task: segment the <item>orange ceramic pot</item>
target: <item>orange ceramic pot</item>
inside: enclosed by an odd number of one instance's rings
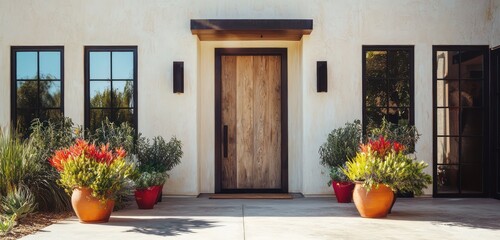
[[[114,206],[114,200],[110,199],[104,203],[100,201],[96,198],[91,195],[92,190],[88,188],[74,188],[71,199],[73,208],[80,221],[84,223],[101,223],[108,222],[112,211]]]
[[[378,189],[374,188],[367,192],[365,188],[362,186],[362,182],[356,182],[353,194],[353,200],[358,211],[362,217],[369,218],[381,218],[386,217],[392,204],[394,197],[393,191],[388,187],[382,184],[379,185]]]

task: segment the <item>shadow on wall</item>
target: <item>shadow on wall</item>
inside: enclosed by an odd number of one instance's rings
[[[139,233],[143,234],[165,236],[175,236],[183,234],[194,233],[193,229],[194,230],[207,228],[216,227],[215,222],[200,220],[191,219],[185,218],[156,218],[152,219],[126,218],[121,217],[117,218],[112,218],[112,220],[105,225],[117,226],[121,226],[134,227],[126,231],[127,232]]]

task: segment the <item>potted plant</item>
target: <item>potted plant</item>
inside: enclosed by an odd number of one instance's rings
[[[180,163],[181,158],[183,154],[182,148],[182,144],[176,137],[172,137],[169,142],[166,142],[163,137],[157,136],[152,139],[140,138],[137,145],[137,154],[139,166],[138,165],[139,172],[154,172],[163,174],[165,180],[169,177],[168,172]],[[158,195],[157,202],[161,201],[163,185],[165,181],[161,185],[160,192]]]
[[[321,159],[320,163],[324,166],[330,168],[330,181],[328,182],[328,186],[332,185],[338,202],[341,203],[347,203],[351,202],[354,186],[353,182],[346,177],[341,169],[347,161],[355,156],[362,136],[362,132],[361,125],[359,120],[356,120],[352,123],[346,123],[344,127],[335,129],[328,135],[327,140],[319,149],[319,154]]]
[[[394,141],[400,143],[404,146],[403,153],[406,154],[415,154],[416,150],[415,149],[416,144],[420,136],[415,126],[410,125],[407,120],[400,120],[397,124],[387,121],[384,117],[380,126],[370,130],[369,139],[375,139],[381,136],[390,141]],[[393,205],[398,197],[410,198],[415,196],[414,190],[418,192],[419,190],[405,187],[400,189],[395,192],[395,196],[393,202],[389,211],[391,213]]]
[[[166,174],[159,172],[138,172],[136,177],[134,179],[134,184],[136,189],[134,195],[139,209],[153,209],[156,202],[157,202],[158,196],[162,186],[165,182],[166,178]]]
[[[133,165],[125,160],[126,152],[120,148],[114,150],[110,150],[108,145],[97,146],[89,143],[81,139],[77,139],[75,144],[67,148],[56,151],[53,157],[49,160],[51,165],[56,168],[60,175],[59,184],[70,194],[73,208],[80,221],[86,223],[92,223],[107,222],[113,209],[115,194],[121,190],[134,171]]]
[[[357,209],[362,217],[374,218],[387,216],[394,199],[394,192],[398,190],[405,190],[410,189],[414,190],[416,194],[422,193],[422,189],[430,183],[431,176],[422,171],[428,166],[423,162],[418,162],[404,153],[405,146],[397,142],[386,141],[383,136],[378,139],[371,140],[366,144],[360,146],[360,150],[353,159],[347,162],[343,171],[350,180],[355,181],[356,185],[353,194],[353,199]]]

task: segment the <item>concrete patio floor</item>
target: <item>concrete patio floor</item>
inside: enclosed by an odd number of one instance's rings
[[[113,213],[109,223],[101,224],[81,224],[75,217],[50,226],[33,235],[27,236],[22,239],[113,239],[117,240],[132,239],[194,239],[288,239],[441,239],[500,239],[500,201],[493,199],[438,199],[428,198],[398,199],[391,214],[385,219],[366,219],[359,217],[354,204],[338,204],[333,197],[316,197],[298,198],[291,200],[212,200],[206,197],[198,198],[166,198],[152,210],[137,210],[135,204],[126,209]]]

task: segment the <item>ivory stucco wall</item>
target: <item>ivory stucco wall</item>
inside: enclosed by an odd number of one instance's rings
[[[491,4],[491,11],[488,13],[492,15],[490,17],[493,21],[492,27],[491,42],[491,47],[495,47],[500,45],[500,0],[493,0]]]
[[[354,0],[350,1],[332,0],[256,0],[252,1],[236,0],[144,0],[81,0],[77,1],[51,0],[40,1],[32,0],[0,0],[0,126],[6,126],[10,120],[10,46],[32,46],[63,45],[65,54],[65,114],[82,125],[84,116],[83,49],[89,45],[138,45],[138,99],[139,131],[146,136],[162,135],[168,137],[175,135],[183,142],[185,154],[181,165],[174,169],[166,186],[167,193],[193,195],[203,192],[213,192],[214,181],[213,104],[213,48],[218,47],[285,47],[289,49],[289,179],[290,191],[308,194],[319,194],[332,192],[325,184],[328,178],[325,170],[319,164],[317,149],[332,129],[341,126],[347,121],[361,118],[361,45],[415,45],[415,105],[416,125],[423,135],[417,149],[419,158],[432,163],[432,61],[432,45],[500,45],[500,0],[410,0],[390,1]],[[314,19],[313,33],[297,42],[200,42],[190,31],[189,19],[217,18],[222,19],[239,18]],[[172,94],[172,61],[184,61],[185,73],[185,94]],[[316,93],[316,61],[328,61],[328,93]]]

